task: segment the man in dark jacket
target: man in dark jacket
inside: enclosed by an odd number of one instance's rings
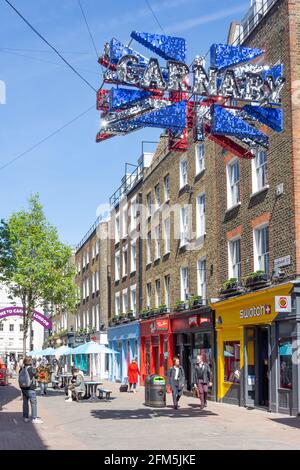
[[[167,385],[171,388],[173,399],[174,409],[178,409],[178,403],[183,391],[185,383],[185,376],[183,367],[180,364],[179,358],[174,358],[173,362],[173,366],[169,369],[167,379]]]
[[[208,364],[205,360],[203,355],[198,355],[194,370],[194,378],[193,382],[195,387],[198,387],[200,400],[200,408],[202,409],[207,406],[207,401],[208,387],[211,382],[211,372],[210,368]]]
[[[21,388],[23,400],[23,418],[26,423],[30,421],[29,416],[29,400],[31,404],[32,424],[40,424],[44,422],[41,419],[37,417],[37,409],[36,386],[36,380],[37,374],[36,370],[32,365],[32,360],[29,356],[24,359],[23,366],[19,373],[21,373],[22,369],[26,367],[30,379],[30,383],[29,387],[25,387]]]

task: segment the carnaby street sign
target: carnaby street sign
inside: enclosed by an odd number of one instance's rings
[[[13,306],[11,307],[7,307],[0,309],[0,320],[7,317],[12,316],[22,316],[24,315],[24,311],[22,307],[19,307]],[[39,312],[34,310],[32,314],[32,319],[36,321],[42,325],[45,329],[51,329],[52,327],[52,322],[46,316]]]

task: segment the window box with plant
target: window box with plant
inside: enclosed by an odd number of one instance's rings
[[[180,300],[176,302],[174,306],[174,311],[176,312],[180,312],[185,310],[186,309],[185,302]]]
[[[246,288],[261,287],[259,286],[264,285],[269,281],[269,277],[267,273],[261,270],[258,270],[258,271],[250,273],[243,279],[244,285]]]
[[[202,306],[202,297],[198,295],[192,295],[189,300],[189,308],[192,309],[197,308],[201,306]]]
[[[167,313],[167,305],[163,304],[162,304],[157,308],[159,309],[159,313],[162,314]]]
[[[233,294],[240,291],[240,284],[237,278],[229,278],[229,279],[225,281],[222,285],[220,292],[221,295],[228,295]]]
[[[149,310],[150,312],[149,308],[144,308],[140,313],[139,317],[142,319],[144,319],[148,318],[149,314]]]

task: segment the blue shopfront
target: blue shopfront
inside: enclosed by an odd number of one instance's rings
[[[140,322],[137,321],[126,324],[116,326],[108,328],[108,339],[109,347],[118,352],[118,354],[112,355],[109,359],[109,380],[116,382],[123,382],[127,377],[128,365],[133,358],[137,358],[138,365],[140,366]]]

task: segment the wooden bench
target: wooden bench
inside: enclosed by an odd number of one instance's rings
[[[98,398],[101,399],[105,398],[106,402],[107,401],[111,398],[112,390],[102,388],[98,388]]]

